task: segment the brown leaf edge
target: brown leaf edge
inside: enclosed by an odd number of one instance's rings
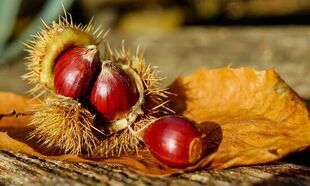
[[[205,157],[195,165],[184,169],[171,169],[159,163],[145,150],[141,150],[138,155],[124,155],[119,158],[97,159],[88,159],[71,155],[57,155],[47,151],[38,144],[28,139],[27,135],[32,129],[27,126],[29,117],[15,118],[3,118],[0,122],[0,148],[33,155],[41,158],[71,162],[90,162],[125,165],[133,170],[145,175],[158,176],[163,176],[205,168],[225,168],[234,166],[267,163],[281,158],[290,153],[302,150],[310,145],[310,127],[309,114],[304,103],[299,97],[278,75],[273,69],[262,71],[257,71],[247,68],[223,68],[212,70],[201,70],[187,77],[179,78],[170,86],[170,90],[178,96],[173,97],[172,104],[177,112],[196,122],[198,127],[207,134],[207,152]],[[27,107],[34,102],[28,98],[8,92],[0,92],[0,113],[9,113],[14,109],[18,112],[24,112]]]

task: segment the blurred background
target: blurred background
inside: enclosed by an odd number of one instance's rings
[[[45,22],[50,23],[63,13],[61,2],[72,15],[75,23],[86,23],[93,17],[97,25],[102,24],[104,29],[111,29],[107,39],[115,47],[120,47],[122,40],[134,51],[139,44],[143,50],[147,62],[160,67],[163,76],[167,77],[164,81],[164,85],[168,85],[178,76],[190,74],[200,68],[210,69],[228,66],[237,67],[246,66],[261,70],[268,68],[275,68],[286,82],[295,89],[297,93],[309,100],[310,98],[310,0],[148,0],[61,0],[0,0],[0,90],[11,91],[25,94],[29,87],[19,77],[25,73],[23,61],[25,56],[23,42],[27,41],[30,35],[38,31],[41,24],[41,17]]]

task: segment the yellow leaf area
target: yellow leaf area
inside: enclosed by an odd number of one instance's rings
[[[305,104],[301,99],[279,76],[274,70],[258,71],[247,68],[223,68],[212,70],[201,70],[189,76],[177,78],[170,87],[170,91],[177,95],[172,97],[171,103],[172,107],[178,113],[196,122],[201,131],[206,135],[207,143],[207,148],[205,156],[193,166],[182,169],[173,169],[161,164],[149,154],[147,150],[141,150],[138,155],[123,155],[117,158],[93,159],[88,159],[71,155],[56,154],[46,150],[35,140],[28,139],[28,135],[32,129],[26,125],[30,122],[28,117],[14,118],[3,117],[0,121],[0,148],[9,149],[13,151],[34,155],[43,158],[72,162],[93,162],[109,164],[121,164],[145,175],[162,176],[205,168],[216,168],[221,169],[236,166],[266,163],[279,159],[290,153],[306,149],[310,144],[310,125],[309,114]],[[0,92],[0,113],[9,113],[14,109],[18,112],[24,112],[27,107],[34,102],[29,99],[12,93]]]

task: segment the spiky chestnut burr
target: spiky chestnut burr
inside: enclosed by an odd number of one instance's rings
[[[74,154],[79,155],[84,154],[90,156],[93,154],[93,150],[98,143],[98,139],[94,136],[93,131],[97,129],[93,125],[94,121],[93,114],[84,107],[78,102],[70,98],[57,96],[51,96],[46,99],[44,103],[34,105],[29,109],[35,114],[31,117],[30,126],[35,128],[32,132],[30,137],[37,139],[41,143],[43,148],[52,149],[57,149],[67,154]]]
[[[194,123],[183,117],[170,115],[170,116],[161,117],[150,124],[142,131],[142,135],[143,141],[154,156],[157,159],[161,162],[170,167],[177,167],[179,168],[188,166],[193,164],[197,162],[203,155],[206,148],[205,141],[201,132],[195,127]]]
[[[58,22],[54,22],[50,25],[43,23],[44,25],[40,32],[35,35],[33,40],[25,44],[28,52],[26,67],[28,71],[22,78],[35,86],[29,92],[36,97],[44,95],[42,103],[34,106],[29,110],[33,112],[30,125],[35,128],[31,136],[37,139],[41,142],[43,147],[50,148],[56,148],[61,150],[66,153],[80,155],[86,154],[91,156],[98,141],[94,134],[94,130],[98,130],[94,126],[94,114],[87,108],[79,102],[69,97],[60,96],[55,94],[59,93],[63,94],[59,84],[60,80],[55,79],[55,74],[61,73],[57,66],[62,64],[55,62],[67,51],[73,48],[89,48],[89,56],[99,56],[97,47],[106,35],[99,27],[95,28],[91,21],[86,26],[74,24],[70,15],[66,11],[64,17],[59,18]],[[71,60],[69,55],[65,69],[77,60]],[[85,94],[82,90],[82,93],[73,94],[72,97],[77,97],[84,96]],[[76,89],[81,89],[85,88],[82,84]],[[72,69],[76,68],[80,65],[73,67]]]
[[[83,47],[91,45],[97,45],[103,40],[107,33],[103,34],[103,32],[100,27],[95,28],[91,21],[85,26],[81,25],[77,25],[73,23],[72,18],[66,11],[64,17],[59,18],[58,22],[53,22],[50,26],[43,22],[43,27],[40,32],[35,35],[33,40],[25,44],[27,48],[28,55],[26,58],[26,67],[28,71],[22,78],[35,86],[30,90],[30,93],[36,96],[39,96],[45,93],[54,92],[54,67],[57,60],[60,55],[65,51],[70,48],[75,47]]]
[[[121,51],[113,51],[107,44],[105,55],[102,61],[110,61],[117,66],[124,70],[135,83],[139,94],[138,99],[134,105],[122,117],[107,123],[102,123],[108,130],[103,131],[107,136],[99,136],[98,139],[94,132],[103,133],[96,128],[94,121],[94,113],[92,113],[80,103],[76,100],[55,95],[56,93],[54,85],[55,76],[54,71],[55,64],[60,55],[69,48],[76,47],[84,47],[90,45],[97,45],[102,39],[102,31],[95,29],[91,23],[85,26],[77,25],[73,24],[72,19],[66,15],[49,26],[44,23],[44,28],[35,37],[34,41],[30,41],[26,46],[29,53],[26,64],[29,72],[22,77],[35,86],[30,92],[36,96],[45,95],[48,99],[44,101],[42,105],[36,106],[33,110],[31,125],[35,127],[33,137],[41,139],[45,147],[57,147],[66,152],[80,155],[86,152],[92,157],[105,157],[126,152],[136,152],[141,141],[133,134],[132,130],[137,130],[149,123],[149,121],[159,113],[164,113],[170,110],[165,106],[167,97],[165,89],[160,88],[160,79],[157,74],[157,69],[149,65],[145,65],[142,54],[137,50],[136,56],[131,56],[129,51],[125,51],[124,44]],[[89,143],[90,139],[94,139],[96,143]],[[92,145],[82,145],[84,144],[94,144]]]
[[[93,45],[89,45],[85,47],[74,47],[70,48],[61,54],[56,61],[54,69],[54,86],[56,93],[64,96],[74,98],[72,99],[77,99],[86,97],[90,90],[92,85],[93,85],[93,81],[98,70],[99,64],[100,63],[98,54],[98,50],[97,46]]]

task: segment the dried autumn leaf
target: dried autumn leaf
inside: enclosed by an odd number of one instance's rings
[[[289,153],[301,150],[310,145],[310,123],[309,116],[306,106],[294,91],[290,89],[274,70],[256,71],[246,68],[235,69],[225,68],[207,71],[201,70],[192,75],[182,78],[178,78],[171,86],[171,91],[179,95],[171,100],[177,112],[197,122],[199,127],[208,135],[208,149],[205,157],[195,165],[186,169],[172,169],[160,164],[144,149],[137,155],[124,155],[119,158],[114,158],[90,160],[71,155],[55,155],[47,151],[38,144],[28,139],[27,136],[32,129],[27,126],[28,122],[28,117],[16,118],[3,118],[0,122],[0,147],[45,158],[74,162],[91,162],[119,164],[125,165],[143,174],[161,176],[188,171],[203,167],[210,168],[225,168],[233,166],[254,164],[270,162],[281,158]],[[0,113],[9,113],[14,109],[22,113],[31,103],[27,98],[10,93],[0,92]]]
[[[234,69],[230,68],[225,68],[207,71],[201,70],[190,76],[177,79],[170,88],[179,96],[174,100],[175,110],[187,117],[199,123],[201,128],[206,130],[209,135],[209,146],[213,146],[214,152],[201,161],[199,166],[206,166],[216,168],[225,168],[233,166],[263,163],[277,160],[290,153],[304,149],[310,145],[310,124],[309,115],[305,104],[298,96],[279,76],[273,69],[262,71],[257,71],[247,68]]]

